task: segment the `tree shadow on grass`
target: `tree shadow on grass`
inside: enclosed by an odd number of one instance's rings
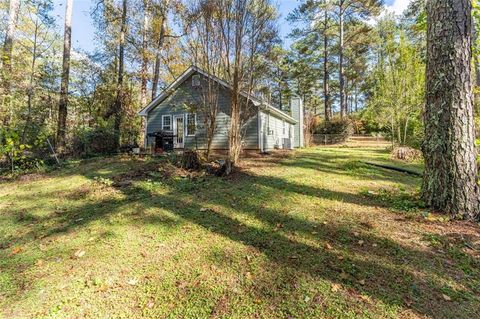
[[[266,162],[277,163],[282,166],[289,167],[308,169],[323,173],[340,176],[345,176],[357,178],[364,180],[381,181],[388,181],[410,186],[414,186],[418,185],[420,178],[402,173],[391,171],[390,170],[371,166],[365,163],[365,161],[373,160],[381,162],[387,162],[383,156],[364,158],[360,156],[353,156],[349,154],[342,153],[341,149],[321,149],[316,152],[303,152],[287,158],[283,161],[279,161],[275,158],[263,160]],[[386,152],[382,150],[368,150],[369,153],[376,152],[380,155],[385,155]],[[400,164],[405,165],[410,166],[407,164]]]
[[[455,303],[442,300],[442,292],[446,289],[445,282],[450,279],[442,267],[437,265],[441,260],[432,251],[415,249],[404,246],[388,238],[378,236],[368,229],[344,222],[332,222],[325,224],[305,219],[278,209],[269,208],[267,204],[272,195],[281,191],[286,195],[299,195],[332,200],[341,200],[358,205],[374,205],[375,201],[368,202],[362,196],[297,184],[278,177],[250,175],[244,172],[234,180],[219,180],[213,177],[192,181],[187,179],[163,181],[168,188],[168,192],[159,194],[142,177],[131,186],[117,188],[123,196],[83,205],[56,217],[53,224],[47,227],[33,228],[30,232],[16,238],[8,238],[9,243],[20,244],[40,238],[44,238],[82,228],[97,220],[103,219],[133,204],[138,204],[144,209],[163,209],[187,222],[198,225],[207,231],[257,249],[284,271],[291,273],[304,273],[314,278],[323,279],[338,284],[359,294],[366,295],[390,305],[414,309],[417,313],[438,318],[458,317],[458,309],[462,308],[462,315],[471,317],[477,313],[478,300],[471,296],[475,293],[467,288],[455,292]],[[137,217],[131,221],[141,224],[164,224],[170,227],[177,225],[180,221],[162,216],[151,215]],[[21,273],[13,273],[14,266],[6,260],[2,266],[21,282]],[[260,220],[262,227],[249,225],[248,219]],[[255,191],[255,199],[264,197],[265,201],[250,200],[247,195]],[[92,178],[97,175],[89,170],[87,177]],[[252,185],[260,185],[263,187],[252,189]],[[25,223],[33,220],[27,216]],[[8,245],[4,240],[0,247]],[[353,228],[359,233],[354,235]]]

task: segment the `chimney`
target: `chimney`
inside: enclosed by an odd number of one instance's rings
[[[298,123],[294,125],[294,141],[293,145],[297,148],[300,147],[304,147],[304,114],[303,101],[300,97],[296,96],[292,96],[290,100],[290,108],[292,117],[298,121]]]

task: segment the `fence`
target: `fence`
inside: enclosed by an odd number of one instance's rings
[[[343,134],[313,134],[313,143],[319,145],[325,145],[336,144],[345,142],[348,138],[350,136]]]

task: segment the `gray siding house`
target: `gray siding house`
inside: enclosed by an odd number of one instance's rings
[[[137,114],[146,118],[145,139],[145,147],[155,144],[155,138],[151,134],[161,131],[173,131],[174,137],[174,148],[206,149],[207,145],[204,121],[204,113],[201,108],[194,106],[202,104],[205,99],[205,88],[208,84],[215,83],[217,88],[216,92],[218,109],[217,113],[214,136],[212,142],[212,149],[221,150],[228,149],[228,131],[230,126],[231,92],[231,86],[224,81],[203,71],[195,66],[191,66],[180,76],[161,94]],[[291,149],[295,147],[303,147],[303,106],[300,98],[291,98],[290,107],[292,114],[288,114],[257,98],[249,97],[250,105],[242,120],[243,141],[243,149],[258,150],[263,152],[279,148]],[[243,98],[247,99],[246,93]]]

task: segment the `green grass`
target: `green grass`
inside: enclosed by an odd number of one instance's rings
[[[480,316],[480,265],[478,254],[478,225],[454,221],[446,221],[427,214],[418,198],[419,178],[366,165],[364,160],[392,164],[383,148],[366,148],[330,147],[300,150],[281,160],[273,156],[248,160],[242,171],[228,178],[182,174],[169,175],[170,167],[159,159],[141,160],[127,157],[103,158],[71,164],[68,168],[40,176],[0,184],[0,316],[7,318],[265,318],[475,318]],[[401,165],[421,169],[419,164]]]

